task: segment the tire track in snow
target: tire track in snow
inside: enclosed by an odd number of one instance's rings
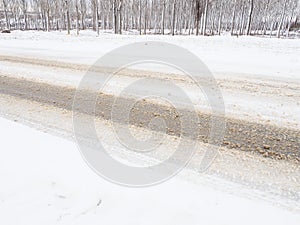
[[[255,122],[251,122],[232,118],[226,118],[226,124],[227,130],[222,145],[227,148],[257,153],[265,157],[281,160],[291,160],[300,163],[300,130],[285,128]],[[68,110],[72,110],[73,99],[76,90],[75,87],[64,87],[22,79],[0,76],[0,93],[18,97],[59,107]],[[180,119],[175,109],[154,102],[142,101],[136,104],[132,111],[130,124],[140,127],[147,128],[152,117],[161,117],[166,121],[167,129],[167,134],[180,137],[181,133]],[[100,93],[96,105],[96,116],[107,120],[111,120],[111,109],[116,96]],[[199,140],[207,144],[210,126],[211,117],[208,113],[198,112],[199,120],[198,128],[200,135],[195,136],[191,134],[190,138]],[[134,103],[136,99],[127,97],[123,97],[120,102],[125,107]],[[94,113],[88,110],[83,106],[76,110],[88,114]],[[123,112],[119,112],[116,116],[121,118]],[[160,129],[154,126],[150,129],[158,130]],[[88,91],[82,95],[90,95]],[[191,112],[186,111],[187,114]]]

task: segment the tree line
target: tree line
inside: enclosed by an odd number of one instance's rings
[[[114,33],[121,34],[125,31],[134,31],[140,34],[201,35],[219,35],[224,32],[229,32],[233,35],[267,35],[279,37],[290,35],[290,31],[300,29],[300,20],[299,0],[0,0],[0,30],[42,30],[46,31],[57,30],[66,30],[69,34],[72,29],[76,30],[78,35],[81,30],[92,29],[99,34],[101,30],[113,30]]]

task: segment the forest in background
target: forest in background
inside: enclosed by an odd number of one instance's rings
[[[235,35],[268,35],[276,37],[289,37],[292,33],[299,32],[300,28],[300,17],[299,0],[0,0],[0,30],[42,30],[46,31],[57,30],[64,30],[68,33],[74,29],[79,33],[81,30],[92,29],[99,34],[101,30],[111,30],[118,35],[125,31],[134,31],[140,34],[199,35],[219,35],[225,32]]]

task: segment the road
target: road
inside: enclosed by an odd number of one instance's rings
[[[247,116],[242,116],[244,104],[252,105],[256,103],[259,107],[267,101],[277,101],[276,104],[281,105],[282,109],[288,112],[290,108],[284,107],[287,102],[292,102],[299,105],[300,95],[300,87],[299,83],[284,82],[280,80],[253,80],[245,83],[246,80],[232,79],[218,79],[218,85],[223,93],[226,110],[225,124],[226,128],[224,139],[219,144],[224,147],[231,149],[236,149],[248,152],[253,152],[262,156],[280,160],[290,160],[300,163],[300,132],[297,119],[298,115],[294,115],[294,121],[286,120],[280,116],[267,117],[268,112],[259,116],[260,120],[257,118],[257,114],[247,112]],[[141,96],[147,96],[151,95],[162,96],[175,95],[171,97],[176,100],[178,106],[185,107],[185,99],[175,92],[171,92],[168,88],[158,88],[157,86],[147,87],[147,84],[136,86],[135,90],[121,97],[116,90],[131,82],[145,77],[153,81],[162,83],[173,80],[188,90],[188,95],[192,96],[200,121],[189,121],[193,124],[198,123],[196,130],[190,130],[186,135],[191,138],[207,143],[215,141],[209,139],[209,132],[211,128],[211,116],[209,111],[203,110],[208,108],[205,101],[195,94],[197,91],[183,75],[173,75],[135,70],[125,70],[118,74],[109,87],[99,93],[96,105],[96,116],[110,121],[114,102],[117,95],[121,111],[115,113],[115,119],[119,121],[128,106],[132,104],[130,124],[141,127],[147,128],[152,118],[162,118],[166,124],[166,131],[169,135],[180,136],[182,129],[178,112],[173,106],[152,100],[136,101]],[[89,67],[85,65],[7,56],[0,56],[0,63],[6,66],[0,72],[0,93],[56,106],[71,111],[77,86]],[[236,108],[230,109],[230,104],[226,103],[229,94],[237,96],[245,96],[246,100],[241,100],[239,104],[241,109]],[[108,68],[99,68],[99,82],[103,82],[105,72]],[[90,114],[95,112],[83,106],[77,110]],[[183,114],[192,115],[191,109],[183,109]],[[152,129],[158,131],[160,126],[152,126]],[[261,119],[264,115],[268,120]],[[44,71],[48,71],[45,77]],[[87,96],[88,92],[82,94]],[[269,110],[268,105],[265,110]]]
[[[216,78],[224,97],[226,113],[226,130],[224,139],[221,144],[220,153],[207,173],[212,176],[243,184],[260,192],[259,197],[274,201],[280,196],[283,205],[298,209],[299,195],[300,167],[299,163],[300,135],[298,115],[294,114],[292,110],[297,110],[300,90],[298,83],[279,79],[238,78],[234,77]],[[0,86],[1,116],[32,126],[43,131],[48,132],[74,140],[72,121],[73,100],[77,87],[89,66],[78,64],[29,58],[6,56],[0,56]],[[137,70],[124,70],[118,74],[103,92],[99,93],[96,104],[96,128],[108,140],[114,135],[103,132],[111,121],[112,103],[118,95],[119,107],[124,109],[136,102],[131,112],[130,123],[138,133],[147,134],[148,126],[152,118],[162,118],[166,124],[167,139],[170,146],[162,152],[155,153],[147,158],[137,156],[138,159],[147,164],[157,160],[163,160],[166,156],[171,154],[173,146],[181,135],[180,117],[173,107],[155,99],[136,101],[138,96],[143,95],[147,96],[152,92],[165,96],[169,94],[167,90],[159,90],[155,88],[142,86],[137,89],[135,93],[120,95],[119,89],[123,88],[129,83],[144,77],[157,81],[164,82],[171,80],[185,88],[195,104],[199,118],[196,131],[191,130],[185,134],[185,138],[192,139],[199,148],[195,157],[189,165],[190,169],[195,170],[199,165],[199,161],[203,155],[201,146],[207,145],[208,135],[211,119],[203,97],[195,94],[197,92],[184,76]],[[191,113],[176,93],[172,93],[187,116]],[[76,108],[77,112],[90,115],[94,112],[83,106]],[[161,127],[157,124],[150,128],[154,132],[161,132]],[[116,120],[123,118],[123,110],[114,114]],[[101,73],[107,72],[107,68],[99,68],[99,81],[101,81]],[[235,102],[236,106],[232,106],[232,96],[240,100]],[[283,117],[281,113],[277,114],[279,110],[292,116]],[[91,89],[82,95],[91,94]],[[251,111],[253,104],[258,106]],[[117,140],[110,140],[111,145]],[[269,196],[264,197],[267,191]],[[262,106],[262,110],[256,110]],[[270,193],[275,196],[270,197]]]

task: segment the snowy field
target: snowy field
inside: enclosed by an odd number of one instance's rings
[[[2,136],[0,164],[0,224],[115,224],[209,224],[213,225],[242,224],[300,224],[299,204],[292,201],[284,208],[282,203],[287,199],[300,200],[299,180],[299,165],[291,165],[287,162],[277,162],[262,158],[259,165],[246,175],[245,181],[258,182],[261,188],[265,185],[267,191],[277,187],[284,193],[292,193],[296,195],[276,198],[266,191],[255,196],[250,187],[223,179],[212,182],[209,174],[203,176],[193,171],[186,169],[176,177],[158,186],[139,189],[134,189],[117,186],[102,179],[89,168],[81,156],[75,144],[63,135],[53,136],[49,130],[42,128],[45,132],[35,131],[37,124],[46,124],[50,129],[55,126],[68,127],[70,133],[72,129],[70,112],[57,113],[53,106],[39,106],[37,102],[0,95],[0,116],[16,121],[14,122],[0,117],[0,132]],[[15,31],[10,34],[0,34],[0,75],[41,81],[51,84],[76,87],[85,73],[83,68],[87,68],[103,55],[118,47],[139,41],[163,41],[183,47],[195,54],[206,64],[213,73],[217,80],[225,101],[226,116],[281,126],[287,128],[300,129],[300,40],[276,39],[249,37],[231,37],[155,36],[117,35],[102,33],[98,38],[94,32],[81,32],[79,36],[56,32],[29,32]],[[236,165],[225,163],[235,161],[236,152],[226,151],[220,155],[221,166],[214,169],[230,171],[225,175],[240,179],[233,171],[241,172],[251,169],[248,165],[255,166],[256,156],[250,155],[237,158]],[[138,78],[133,74],[124,76],[118,75],[106,91],[115,95],[124,85]],[[158,65],[141,65],[133,69],[170,73],[170,69]],[[187,84],[181,82],[195,102],[199,101],[196,91]],[[29,127],[16,122],[26,120]],[[273,168],[273,171],[264,171],[264,168]],[[110,147],[119,148],[113,142]],[[289,190],[290,182],[294,186]],[[254,173],[260,170],[260,175]],[[202,108],[202,103],[197,107]]]
[[[229,36],[200,37],[190,36],[166,36],[146,35],[142,36],[136,35],[116,35],[102,32],[98,38],[95,32],[89,31],[80,32],[80,36],[76,36],[75,31],[70,37],[63,32],[53,32],[15,31],[11,34],[0,34],[0,43],[1,55],[9,55],[35,57],[54,60],[87,64],[91,65],[103,55],[113,49],[121,46],[139,41],[163,41],[183,47],[195,54],[204,62],[215,75],[234,75],[239,77],[248,75],[261,77],[280,78],[286,80],[300,79],[300,39],[287,39],[265,38],[249,37],[243,36],[238,38]],[[159,70],[159,68],[150,68],[153,70]]]
[[[2,136],[0,166],[1,181],[0,204],[0,224],[8,224],[73,224],[146,224],[215,224],[221,225],[234,224],[299,224],[300,215],[271,205],[263,201],[234,196],[241,194],[240,185],[231,186],[231,192],[236,194],[228,194],[209,186],[197,184],[197,178],[192,177],[187,181],[188,176],[194,176],[188,172],[182,172],[185,179],[178,177],[158,186],[140,189],[134,189],[117,186],[106,181],[99,177],[85,164],[75,144],[66,140],[52,136],[4,119],[0,119],[0,131]],[[226,182],[219,181],[218,186],[223,188],[227,186]]]

